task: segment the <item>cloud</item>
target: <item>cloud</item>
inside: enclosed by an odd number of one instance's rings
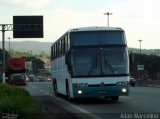
[[[0,0],[0,5],[11,6],[27,7],[38,8],[42,8],[49,4],[51,1],[52,0]]]

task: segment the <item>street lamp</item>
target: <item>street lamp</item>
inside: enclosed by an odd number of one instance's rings
[[[106,15],[107,15],[108,26],[109,28],[109,15],[113,15],[111,14],[113,13],[107,12],[103,14]]]
[[[140,56],[141,54],[141,42],[144,40],[138,40],[140,43]]]
[[[144,70],[140,68],[142,68],[141,61],[141,42],[144,40],[138,40],[140,44],[140,51],[139,64],[139,78],[141,81],[141,70]]]

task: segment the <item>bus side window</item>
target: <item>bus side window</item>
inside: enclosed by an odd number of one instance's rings
[[[54,58],[53,57],[53,44],[51,47],[51,62]]]
[[[56,59],[58,56],[58,46],[56,42]]]
[[[58,42],[58,49],[57,47],[58,51],[57,54],[58,52],[58,58],[60,55],[60,42]]]
[[[69,37],[67,38],[68,44],[68,50],[67,48],[68,52],[70,48],[70,38]],[[69,36],[69,35],[68,34],[68,36]]]
[[[62,42],[61,41],[63,40],[60,40],[59,43],[59,56],[63,55],[61,54],[62,48]]]
[[[54,50],[53,54],[54,60],[56,58],[55,51],[55,43],[53,47],[54,48],[53,52]]]
[[[65,62],[67,66],[68,71],[71,71],[72,70],[71,61],[71,53],[69,52],[65,54]]]
[[[66,35],[65,40],[65,53],[67,53],[68,49],[68,37]]]
[[[63,38],[62,43],[62,48],[63,50],[62,51],[64,56],[65,52],[65,38]]]

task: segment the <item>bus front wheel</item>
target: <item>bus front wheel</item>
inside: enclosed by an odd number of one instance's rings
[[[69,101],[73,101],[73,99],[74,98],[70,97],[70,91],[68,81],[66,84],[66,94],[67,98]]]

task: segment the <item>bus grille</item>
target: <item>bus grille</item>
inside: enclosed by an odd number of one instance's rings
[[[91,84],[87,86],[90,87],[98,87],[111,86],[116,86],[116,84],[104,84],[103,86],[100,84]]]

